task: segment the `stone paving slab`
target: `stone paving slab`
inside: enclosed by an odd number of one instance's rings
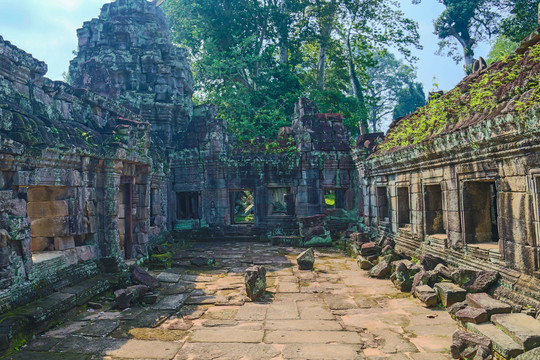
[[[196,256],[213,256],[218,260],[216,266],[201,268],[178,266],[165,271],[173,275],[181,275],[178,283],[164,283],[159,295],[160,302],[148,307],[138,306],[122,312],[114,310],[85,314],[29,344],[26,350],[16,354],[18,359],[102,359],[110,360],[143,359],[286,359],[350,359],[435,360],[450,359],[449,350],[457,325],[445,311],[424,308],[419,301],[396,290],[390,281],[369,278],[366,272],[359,269],[356,261],[333,249],[317,249],[314,271],[298,271],[295,259],[300,249],[277,248],[261,243],[224,243],[202,243],[174,255],[177,264]],[[243,270],[256,261],[267,265],[267,293],[261,301],[252,302],[245,298]],[[119,321],[119,327],[107,336],[109,329]],[[184,298],[185,304],[178,310]]]

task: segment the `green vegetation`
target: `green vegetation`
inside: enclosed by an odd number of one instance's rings
[[[368,85],[367,69],[374,65],[373,55],[389,47],[396,48],[407,60],[412,60],[409,46],[419,46],[418,24],[404,17],[397,2],[386,0],[361,1],[357,0],[338,1],[304,0],[264,0],[255,2],[247,0],[171,0],[166,2],[165,9],[170,20],[173,40],[190,50],[193,61],[196,102],[211,102],[218,105],[219,116],[227,121],[230,129],[240,141],[253,139],[259,136],[274,138],[280,127],[290,125],[295,103],[300,96],[308,97],[318,105],[320,112],[342,113],[345,117],[345,124],[354,135],[366,131],[368,118],[366,92]]]
[[[325,207],[328,207],[333,208],[335,205],[335,194],[333,193],[327,193],[324,195]]]
[[[540,45],[535,45],[530,50],[526,57],[519,55],[503,58],[498,66],[492,67],[490,72],[485,72],[466,86],[457,87],[444,95],[432,101],[409,117],[403,119],[388,133],[387,138],[379,147],[384,152],[396,147],[401,147],[421,142],[439,134],[457,122],[500,112],[502,106],[506,106],[508,102],[513,102],[513,113],[518,116],[531,106],[540,102],[540,76],[529,74],[532,64],[540,62]],[[497,91],[502,88],[508,91]],[[523,82],[518,80],[527,79]],[[526,92],[527,96],[523,96]]]

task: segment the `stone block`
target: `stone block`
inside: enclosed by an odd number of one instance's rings
[[[8,200],[5,204],[5,211],[9,214],[15,216],[26,216],[27,214],[27,204],[25,200],[23,199],[10,199],[12,200]]]
[[[434,288],[443,306],[448,307],[457,302],[461,302],[461,301],[465,300],[467,292],[460,287],[452,283],[448,282],[443,282],[435,284]]]
[[[31,232],[33,237],[63,237],[71,235],[69,227],[69,217],[57,217],[55,218],[44,218],[33,220],[31,223]]]
[[[494,324],[516,342],[522,346],[525,351],[538,347],[540,347],[540,321],[539,321],[532,317],[522,313],[516,313],[512,314],[499,314],[493,315],[491,319]]]
[[[417,287],[416,287],[414,292],[414,296],[420,300],[424,305],[426,307],[432,307],[437,306],[438,302],[438,298],[436,293],[434,289],[427,285],[421,285]]]
[[[33,202],[29,202],[27,208],[28,212],[28,216],[32,219],[48,218],[55,217],[64,217],[69,215],[68,205],[67,201],[62,200],[60,201],[51,201]]]
[[[391,266],[389,262],[385,261],[380,261],[379,263],[372,268],[369,272],[369,276],[377,278],[385,278],[390,274]]]
[[[376,251],[377,253],[377,245],[373,242],[369,242],[371,243],[366,243],[362,244],[360,251],[361,255],[364,256],[373,255]]]
[[[470,322],[476,324],[481,323],[488,321],[488,315],[485,309],[476,308],[469,306],[456,312],[455,315],[458,320],[465,322]]]
[[[501,330],[491,323],[473,324],[475,323],[467,323],[466,328],[471,331],[487,338],[491,341],[492,349],[502,356],[505,359],[510,359],[524,352],[522,347]]]
[[[313,268],[314,263],[315,259],[315,255],[313,249],[309,248],[298,255],[296,259],[300,270],[312,270]]]
[[[266,290],[266,269],[262,266],[253,266],[247,269],[246,268],[245,279],[245,284],[247,296],[253,301],[258,299],[263,296]]]
[[[63,251],[63,255],[65,256],[66,264],[69,266],[77,264],[79,260],[78,258],[77,251],[75,248],[71,248]]]
[[[492,271],[480,271],[458,268],[451,275],[451,279],[457,284],[469,292],[476,293],[484,292],[488,290],[491,286],[495,284],[499,278],[499,273]]]
[[[93,252],[91,246],[80,246],[76,248],[78,260],[82,262],[85,261],[91,260],[94,256],[93,257]]]
[[[512,307],[510,305],[503,302],[495,299],[485,293],[477,293],[473,294],[467,294],[466,299],[468,304],[472,307],[486,310],[488,319],[495,314],[500,314],[509,313],[512,311]]]
[[[481,335],[461,330],[457,330],[452,337],[453,342],[450,349],[451,350],[452,358],[457,359],[466,358],[470,357],[465,352],[483,347],[489,350],[491,349],[491,340]]]
[[[55,237],[54,240],[54,246],[56,251],[61,251],[75,248],[75,243],[73,235],[68,237]]]
[[[35,252],[39,252],[47,250],[49,246],[50,246],[52,242],[49,238],[45,237],[33,237],[31,241],[32,241],[32,251]]]

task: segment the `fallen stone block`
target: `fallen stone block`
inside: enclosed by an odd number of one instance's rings
[[[205,266],[209,266],[215,264],[215,259],[212,257],[197,257],[190,259],[190,263],[195,266],[200,267]]]
[[[298,255],[296,259],[300,270],[312,270],[314,265],[315,257],[314,251],[311,247]]]
[[[359,266],[362,270],[370,270],[374,265],[373,263],[364,257],[360,256],[357,258],[357,262]]]
[[[510,359],[524,352],[523,351],[522,347],[501,330],[494,325],[488,322],[488,323],[477,324],[471,323],[466,323],[466,329],[490,339],[493,351],[497,352],[503,359]]]
[[[247,296],[253,301],[254,301],[263,296],[265,292],[266,288],[266,269],[262,266],[253,266],[247,269],[246,268],[245,279],[245,283]]]
[[[133,265],[130,267],[131,271],[132,279],[136,282],[143,285],[147,286],[152,290],[156,289],[161,286],[160,282],[155,278],[147,272],[138,266]]]
[[[540,322],[532,317],[521,313],[516,313],[512,314],[496,314],[491,317],[491,321],[500,329],[515,341],[522,346],[525,351],[532,350],[533,348],[540,347]]]
[[[438,302],[438,298],[436,293],[433,288],[427,285],[421,285],[415,288],[414,296],[420,300],[424,305],[426,307],[433,307],[437,306]]]
[[[472,307],[483,309],[486,311],[489,320],[493,314],[499,314],[510,313],[512,310],[512,306],[501,301],[495,299],[485,293],[476,293],[474,294],[467,294],[466,300],[468,304]]]
[[[434,271],[438,273],[439,275],[440,276],[449,280],[452,280],[452,270],[445,265],[443,264],[439,264],[435,267]]]
[[[451,351],[452,358],[457,359],[469,359],[474,357],[476,359],[475,355],[477,355],[479,349],[487,349],[489,354],[491,354],[491,340],[484,336],[461,330],[457,330],[452,337],[453,342],[450,349]],[[488,359],[483,357],[482,357],[478,359]]]
[[[116,304],[116,307],[121,310],[127,309],[136,301],[141,298],[149,291],[149,287],[142,285],[136,285],[123,289],[119,289],[114,292]]]
[[[399,263],[396,268],[395,275],[395,279],[392,280],[394,284],[395,287],[402,292],[410,292],[412,287],[412,280],[410,279],[407,267],[404,263]]]
[[[454,284],[449,282],[442,282],[434,285],[434,290],[436,291],[439,298],[443,306],[446,307],[450,306],[455,303],[465,300],[467,292],[465,290]]]
[[[386,278],[390,273],[391,267],[390,263],[389,263],[385,261],[380,261],[379,263],[372,268],[369,272],[369,276],[377,278]]]
[[[469,306],[456,312],[455,315],[458,320],[465,322],[469,322],[477,324],[482,323],[488,321],[488,315],[486,310]]]
[[[455,314],[459,311],[468,307],[469,306],[467,302],[465,301],[461,301],[463,302],[458,302],[453,304],[446,309],[449,314],[455,316]]]
[[[539,360],[540,358],[540,347],[526,352],[514,358],[514,360]]]
[[[454,282],[469,292],[474,293],[478,293],[487,291],[490,287],[496,283],[499,277],[499,273],[490,271],[479,271],[467,269],[457,269],[451,273],[451,277]]]
[[[427,271],[433,270],[435,269],[437,265],[441,264],[446,265],[446,261],[436,256],[434,256],[430,254],[423,254],[420,259],[420,263],[424,268]]]
[[[376,244],[372,242],[368,243],[366,243],[362,244],[360,251],[360,254],[363,256],[368,256],[372,255],[377,252],[377,248],[378,249]]]
[[[412,283],[412,291],[415,292],[416,287],[418,286],[425,285],[429,285],[431,288],[436,282],[438,277],[437,273],[433,271],[428,271],[422,270],[420,271],[414,275]]]

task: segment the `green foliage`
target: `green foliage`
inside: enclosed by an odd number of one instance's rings
[[[218,105],[219,116],[225,119],[238,140],[249,140],[261,135],[273,139],[280,127],[290,125],[295,103],[300,96],[306,96],[318,103],[321,112],[343,113],[346,119],[345,126],[355,134],[359,133],[358,123],[367,124],[367,111],[363,93],[366,82],[366,70],[370,63],[370,54],[376,49],[393,46],[410,59],[409,45],[418,46],[417,24],[405,18],[395,2],[390,0],[348,1],[291,0],[168,0],[165,6],[170,22],[174,41],[190,49],[192,54],[196,93],[195,102],[212,102]]]
[[[515,50],[519,44],[511,40],[507,37],[503,35],[499,35],[496,40],[493,44],[486,60],[488,65],[496,61],[500,60],[513,54]]]
[[[412,113],[417,109],[425,105],[426,103],[425,95],[422,84],[417,82],[409,84],[405,87],[400,90],[397,96],[397,103],[393,110],[393,118],[395,119],[406,116]]]
[[[536,0],[505,0],[502,5],[508,9],[511,15],[501,22],[501,33],[510,40],[517,43],[534,31],[538,26],[538,8],[540,1]]]

